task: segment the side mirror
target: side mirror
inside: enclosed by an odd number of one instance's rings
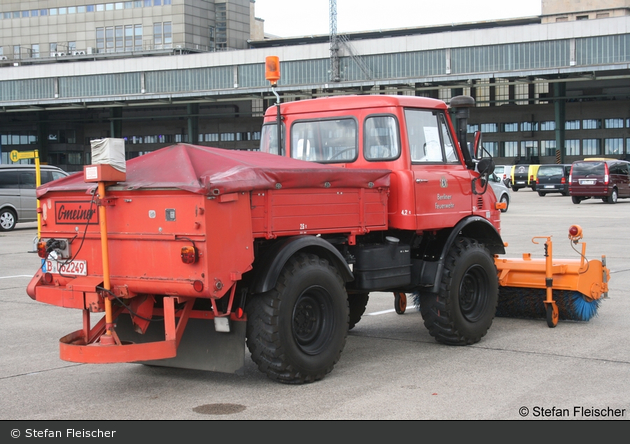
[[[494,160],[490,158],[485,157],[480,160],[479,161],[477,165],[477,169],[479,173],[482,177],[488,175],[488,176],[494,172],[495,167]]]

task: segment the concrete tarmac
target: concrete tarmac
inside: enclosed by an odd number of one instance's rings
[[[440,345],[430,336],[418,311],[410,304],[403,316],[394,313],[392,294],[372,293],[365,315],[350,333],[340,361],[324,380],[306,385],[285,385],[269,380],[247,356],[244,375],[225,374],[127,364],[78,364],[60,360],[58,339],[81,328],[81,311],[47,305],[31,300],[24,290],[41,262],[32,250],[37,224],[19,224],[14,231],[0,233],[0,420],[106,420],[455,420],[628,419],[630,414],[630,342],[627,337],[630,326],[630,198],[611,205],[593,199],[574,206],[570,198],[552,194],[542,197],[530,190],[514,191],[508,211],[502,215],[502,236],[508,244],[506,257],[518,257],[527,252],[542,258],[544,240],[532,243],[533,236],[552,236],[554,258],[578,259],[567,237],[571,224],[582,225],[587,258],[599,260],[603,254],[611,271],[609,298],[603,301],[597,316],[588,322],[560,321],[556,328],[548,328],[546,321],[496,318],[487,335],[476,345],[461,347]]]

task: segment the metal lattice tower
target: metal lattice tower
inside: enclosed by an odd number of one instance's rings
[[[339,42],[337,32],[337,7],[336,0],[329,0],[329,13],[330,27],[329,31],[330,37],[330,80],[333,82],[339,82],[340,80]]]

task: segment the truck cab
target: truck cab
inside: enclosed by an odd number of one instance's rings
[[[500,232],[500,218],[493,192],[486,193],[487,187],[472,164],[470,153],[459,149],[460,144],[451,119],[451,110],[443,101],[427,98],[402,96],[367,95],[331,97],[280,104],[282,124],[280,135],[282,141],[280,151],[278,147],[277,107],[272,107],[267,111],[262,131],[260,150],[266,152],[343,168],[391,169],[391,183],[389,209],[389,228],[421,232],[453,227],[465,217],[476,215],[489,220]]]

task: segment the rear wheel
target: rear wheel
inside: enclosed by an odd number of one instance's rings
[[[17,221],[17,217],[13,211],[9,209],[0,210],[0,231],[9,231],[14,229]]]
[[[618,193],[617,189],[613,189],[611,192],[610,196],[608,196],[604,201],[610,204],[614,204],[617,203],[618,199]]]
[[[279,382],[297,384],[312,382],[322,379],[326,374],[330,373],[338,360],[345,345],[348,331],[348,301],[343,282],[337,270],[325,260],[313,254],[299,253],[288,261],[281,273],[274,289],[254,297],[247,303],[247,346],[257,367],[270,378]]]
[[[538,195],[542,197],[544,197],[546,194],[546,192],[540,191],[538,191]]]
[[[582,200],[581,198],[576,196],[572,196],[572,203],[575,204],[580,204]]]
[[[357,294],[352,294],[348,295],[349,309],[349,330],[355,327],[355,326],[360,320],[365,311],[367,304],[369,300],[369,293],[361,293]]]
[[[420,298],[420,308],[424,323],[431,335],[439,342],[450,345],[467,345],[476,343],[486,334],[494,318],[498,301],[498,283],[497,272],[492,254],[481,244],[474,240],[462,237],[457,239],[450,249],[445,262],[438,294],[423,294]]]

